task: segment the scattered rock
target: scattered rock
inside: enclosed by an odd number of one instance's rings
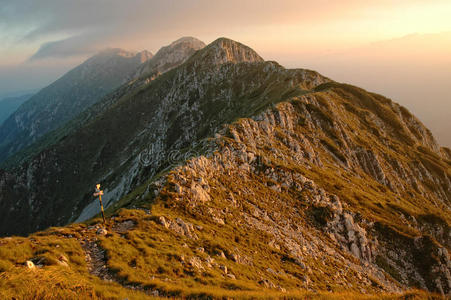
[[[160,224],[164,226],[165,228],[169,228],[169,224],[166,220],[165,217],[161,216],[158,218]]]
[[[240,260],[240,256],[237,254],[232,254],[231,257],[232,261],[237,262],[237,264]]]
[[[183,189],[181,185],[175,184],[174,189],[176,193],[181,195],[182,193],[183,195]]]
[[[226,275],[228,272],[227,266],[223,265],[220,265],[220,268]]]
[[[202,270],[205,268],[203,266],[201,260],[199,257],[191,257],[188,262],[190,265],[197,269]]]
[[[108,233],[106,229],[102,227],[103,228],[99,228],[96,233],[99,235],[104,235],[104,236],[108,234]]]
[[[57,261],[58,265],[66,267],[69,267],[68,263],[64,261]]]
[[[113,231],[118,232],[116,233],[122,234],[127,232],[131,230],[135,227],[135,222],[132,221],[132,220],[128,220],[120,223],[116,223],[113,227]]]
[[[181,218],[176,218],[174,222],[160,215],[159,219],[159,223],[165,227],[166,228],[171,230],[180,235],[188,237],[197,241],[198,237],[194,231],[194,227],[191,223],[183,221]]]
[[[160,294],[158,290],[154,290],[150,292],[150,296],[151,295],[155,297],[159,297]]]
[[[57,260],[58,265],[66,267],[69,267],[68,262],[68,260],[66,256],[62,255],[61,254],[58,258],[58,262]]]
[[[264,279],[258,282],[258,283],[266,288],[270,288],[275,289],[276,287],[276,285],[271,281],[267,279]]]
[[[360,253],[360,251],[357,245],[355,244],[357,243],[352,243],[350,247],[350,249],[354,256],[358,258],[361,258]]]
[[[193,199],[194,201],[203,202],[201,203],[210,201],[210,195],[204,190],[202,186],[193,182],[191,187],[191,191],[193,196]]]
[[[29,259],[27,262],[26,260],[26,265],[28,269],[33,270],[37,269],[36,268],[35,264],[31,261]]]

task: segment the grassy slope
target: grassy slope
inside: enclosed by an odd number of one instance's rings
[[[99,239],[99,244],[107,250],[107,266],[118,278],[117,282],[104,281],[88,273],[88,269],[83,249],[79,242],[96,234],[90,230],[88,225],[78,224],[63,228],[54,228],[22,238],[14,237],[0,239],[0,298],[5,299],[19,298],[24,299],[78,299],[82,298],[103,299],[151,299],[150,291],[157,289],[167,296],[184,297],[230,297],[244,299],[258,298],[265,299],[281,297],[304,299],[398,299],[410,295],[408,299],[432,299],[433,295],[417,291],[413,291],[403,295],[391,295],[387,294],[374,296],[345,291],[332,293],[324,292],[308,292],[294,288],[285,292],[264,289],[247,280],[244,276],[253,276],[252,270],[240,270],[239,265],[222,258],[214,258],[220,263],[224,263],[243,279],[235,280],[227,279],[218,272],[197,274],[179,262],[181,257],[192,255],[197,245],[184,246],[185,241],[178,236],[164,230],[155,222],[155,218],[141,210],[122,210],[113,220],[109,222],[110,234]],[[116,233],[113,229],[115,224],[132,220],[136,227],[124,234]],[[34,270],[28,270],[24,264],[29,259],[40,260],[43,266]],[[219,240],[214,244],[205,249],[204,256],[217,250],[228,242]],[[153,209],[155,213],[176,216],[172,211],[157,205]],[[59,265],[58,260],[63,255],[68,258],[69,267]],[[205,227],[206,234],[200,240],[208,239],[211,228]],[[96,219],[91,221],[91,225],[101,221]],[[195,220],[191,221],[208,226]]]

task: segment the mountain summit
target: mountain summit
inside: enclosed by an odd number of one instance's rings
[[[264,61],[254,50],[247,46],[233,40],[225,38],[219,38],[211,43],[205,50],[200,53],[198,57],[193,57],[193,59],[201,59],[204,63],[208,65],[217,64],[221,64],[229,62],[233,63],[248,62],[262,62]]]

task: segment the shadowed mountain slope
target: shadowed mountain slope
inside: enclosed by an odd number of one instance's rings
[[[9,157],[8,160],[0,164],[1,167],[11,169],[45,149],[56,143],[62,138],[69,135],[95,118],[109,108],[123,96],[137,91],[139,87],[144,86],[162,74],[182,64],[196,51],[206,46],[202,41],[191,37],[183,37],[167,46],[162,47],[155,56],[149,59],[144,63],[132,74],[127,78],[127,82],[104,97],[99,99],[92,105],[63,125],[41,137],[34,143]]]
[[[20,108],[4,122],[0,128],[0,161],[3,161],[15,153],[34,142],[48,132],[53,130],[75,117],[111,91],[125,82],[129,76],[135,72],[139,65],[152,57],[151,53],[144,51],[137,54],[118,49],[108,49],[92,57],[60,78],[50,85],[40,91],[19,107]]]

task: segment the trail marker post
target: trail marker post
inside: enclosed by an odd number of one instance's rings
[[[101,190],[100,189],[100,184],[97,184],[95,189],[95,193],[92,195],[95,197],[99,197],[100,206],[103,219],[103,223],[105,227],[106,224],[106,220],[105,218],[103,205],[102,200],[103,191]]]

